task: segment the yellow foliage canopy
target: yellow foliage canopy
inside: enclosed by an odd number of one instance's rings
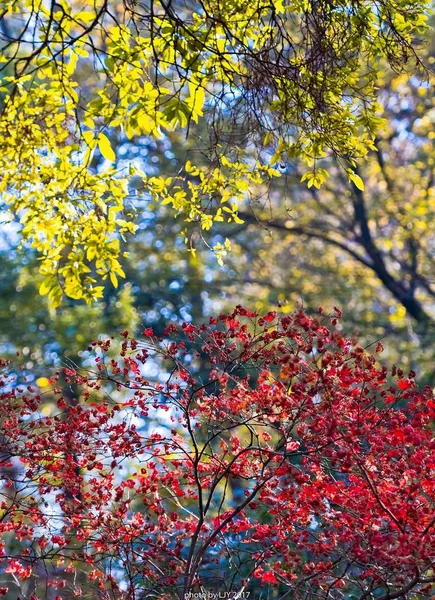
[[[346,161],[349,180],[362,190],[364,183],[354,171],[356,160],[374,148],[373,137],[383,122],[376,99],[375,81],[383,61],[398,62],[412,53],[413,36],[426,28],[427,3],[420,0],[409,2],[384,0],[376,4],[361,2],[310,3],[305,0],[269,0],[190,3],[152,3],[152,10],[100,0],[94,3],[71,3],[64,0],[3,0],[0,4],[7,33],[0,55],[2,106],[0,118],[0,192],[10,211],[21,218],[23,239],[41,254],[42,292],[48,294],[53,305],[58,305],[64,295],[89,302],[101,295],[107,278],[116,286],[122,273],[120,236],[136,231],[133,216],[125,205],[131,173],[143,178],[143,192],[170,206],[187,221],[207,232],[216,221],[240,222],[238,207],[249,192],[279,174],[273,164],[299,156],[309,169],[303,176],[309,186],[320,187],[329,175],[316,162],[330,152]],[[118,169],[113,136],[160,138],[170,131],[201,127],[209,126],[208,141],[211,168],[187,164],[177,177],[147,177],[132,166],[130,174]],[[219,244],[213,248],[220,262],[229,245]],[[104,158],[104,163],[95,169],[95,156]]]

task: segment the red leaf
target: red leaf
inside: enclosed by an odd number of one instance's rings
[[[265,583],[278,583],[278,582],[273,572],[269,571],[264,573],[261,578],[261,581]]]
[[[410,388],[414,386],[413,382],[409,381],[410,380],[399,379],[397,383],[399,388],[402,390],[405,390]]]
[[[276,318],[276,314],[278,314],[274,311],[270,311],[272,312],[267,313],[263,318],[264,321],[268,322],[272,322]]]

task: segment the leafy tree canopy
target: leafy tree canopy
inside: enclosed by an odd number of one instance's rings
[[[110,279],[115,287],[123,275],[121,237],[135,232],[134,214],[129,192],[131,179],[139,180],[141,192],[183,214],[185,220],[208,232],[215,221],[240,222],[237,208],[248,192],[260,188],[279,173],[273,166],[290,157],[300,157],[306,167],[302,176],[309,186],[320,186],[329,174],[316,161],[331,153],[347,164],[346,175],[360,189],[364,184],[355,170],[357,160],[374,148],[374,137],[383,122],[375,92],[379,70],[390,64],[394,69],[414,57],[415,41],[426,30],[427,2],[314,2],[300,1],[214,2],[112,2],[80,3],[7,0],[1,3],[1,26],[2,112],[0,118],[0,164],[3,174],[0,192],[10,211],[22,219],[22,236],[41,254],[42,293],[48,293],[53,305],[59,304],[63,295],[89,301],[103,294],[104,281]],[[130,138],[141,135],[160,138],[175,128],[193,136],[203,120],[207,124],[206,136],[196,141],[207,157],[207,166],[186,163],[175,177],[148,176],[133,163],[119,170],[111,140],[114,135]],[[224,240],[213,247],[219,259],[231,246]]]
[[[0,596],[41,600],[52,591],[56,599],[105,597],[112,600],[193,598],[188,594],[215,590],[233,596],[241,591],[267,591],[269,598],[384,600],[433,597],[435,548],[434,445],[432,425],[435,414],[434,392],[417,387],[414,374],[381,366],[356,341],[344,338],[336,327],[341,311],[312,318],[302,312],[278,317],[274,311],[260,316],[239,306],[230,314],[211,318],[209,326],[184,323],[180,329],[170,323],[161,338],[148,326],[137,340],[126,331],[121,333],[121,350],[113,360],[108,357],[112,339],[92,342],[86,370],[65,369],[68,383],[78,386],[82,397],[69,402],[57,374],[47,381],[56,403],[48,407],[39,391],[27,384],[18,385],[13,376],[0,375],[4,390],[0,411],[4,439],[0,475],[1,524],[0,539],[4,572]],[[202,355],[208,365],[204,376],[199,378],[194,365]],[[161,365],[158,380],[152,377],[152,363]],[[239,494],[230,494],[236,483]]]

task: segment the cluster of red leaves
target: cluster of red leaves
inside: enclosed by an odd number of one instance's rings
[[[16,386],[3,376],[0,413],[4,433],[1,439],[1,564],[10,589],[22,582],[25,597],[38,599],[38,582],[25,586],[44,567],[56,598],[79,597],[95,586],[108,598],[179,597],[199,589],[241,590],[267,584],[295,598],[406,598],[409,590],[431,596],[435,555],[435,441],[431,426],[435,413],[435,401],[431,390],[417,388],[413,374],[378,366],[375,359],[333,327],[338,316],[313,318],[301,312],[291,316],[257,315],[238,306],[232,314],[210,319],[209,325],[168,326],[164,339],[158,339],[148,327],[139,341],[122,332],[122,349],[117,359],[110,358],[110,340],[94,342],[91,347],[94,364],[87,372],[67,369],[63,376],[81,390],[80,402],[67,402],[57,375],[51,382],[58,409],[47,416],[47,402],[32,387]],[[150,364],[162,369],[156,381],[147,376]]]

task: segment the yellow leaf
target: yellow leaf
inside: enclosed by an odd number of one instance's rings
[[[116,275],[112,272],[110,272],[110,279],[112,284],[116,289],[118,286],[118,280]]]
[[[81,11],[75,15],[75,19],[79,21],[82,21],[87,24],[91,22],[96,18],[96,14],[88,11]]]
[[[52,287],[53,282],[51,277],[49,277],[45,279],[44,280],[41,285],[40,284],[39,291],[40,295],[44,295],[48,293]]]
[[[94,132],[90,130],[87,130],[82,133],[83,138],[88,146],[93,147],[94,145]]]
[[[350,181],[352,181],[357,189],[364,191],[365,187],[364,188],[364,183],[360,176],[355,173],[348,171],[348,176]]]
[[[198,117],[203,115],[203,111],[202,111],[205,100],[205,92],[203,87],[199,86],[195,87],[195,86],[189,83],[190,92],[190,96],[187,101],[190,108],[192,112],[192,119],[196,122],[198,122]]]
[[[112,148],[109,140],[105,134],[101,133],[98,136],[98,143],[99,149],[104,158],[111,162],[116,162],[116,157],[115,153]]]
[[[268,131],[265,136],[263,140],[263,146],[265,147],[269,145],[272,139],[272,135],[273,135],[272,131]]]

